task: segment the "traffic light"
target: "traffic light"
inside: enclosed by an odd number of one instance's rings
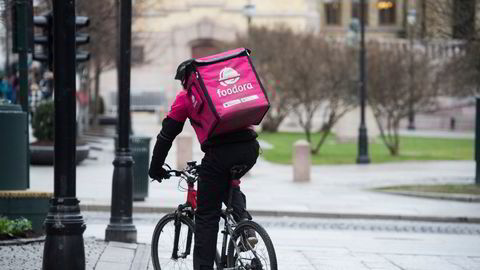
[[[41,47],[41,51],[34,50],[33,59],[37,61],[44,62],[49,70],[53,70],[53,18],[51,12],[41,16],[35,16],[33,20],[35,26],[42,29],[42,34],[34,36],[34,44]],[[90,40],[89,34],[85,33],[77,33],[75,42],[77,47],[79,46],[88,44]],[[89,18],[84,16],[77,16],[75,19],[76,28],[77,30],[89,26]],[[84,62],[90,60],[90,53],[82,50],[77,50],[76,57],[76,62]]]
[[[12,53],[18,53],[23,50],[26,50],[27,52],[31,52],[33,47],[32,39],[33,35],[33,28],[32,24],[33,12],[33,0],[12,0],[10,4],[11,11],[12,43]]]
[[[76,16],[75,20],[76,28],[77,31],[82,28],[88,27],[90,21],[88,17],[82,16]],[[76,47],[88,44],[90,40],[90,38],[89,34],[85,33],[77,33],[76,36]],[[76,55],[76,59],[77,63],[80,62],[84,62],[89,60],[90,58],[90,53],[86,51],[77,49]]]
[[[52,15],[50,12],[46,14],[41,16],[34,16],[34,26],[42,29],[42,34],[34,36],[34,44],[41,47],[41,51],[34,50],[33,55],[33,59],[40,62],[44,62],[47,67],[47,69],[52,70],[53,68],[53,42]]]

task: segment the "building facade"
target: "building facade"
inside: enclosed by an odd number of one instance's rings
[[[419,28],[419,36],[424,38],[439,39],[451,38],[456,39],[467,39],[478,38],[478,34],[480,31],[480,0],[420,0],[416,2],[416,7],[419,12],[421,20],[418,26]]]
[[[201,56],[216,52],[222,43],[233,41],[239,35],[245,34],[249,25],[273,27],[278,24],[286,25],[297,31],[318,31],[319,23],[316,0],[295,0],[289,1],[267,0],[237,1],[215,0],[167,0],[161,1],[145,0],[137,7],[138,13],[134,15],[132,61],[140,64],[132,68],[131,77],[132,96],[143,92],[151,92],[160,93],[165,97],[166,103],[170,102],[181,87],[174,77],[178,64],[187,59]],[[101,87],[108,105],[116,102],[114,96],[116,92],[116,72],[112,70],[102,74]]]
[[[274,27],[279,24],[286,25],[296,31],[308,31],[317,32],[322,35],[343,38],[347,36],[352,23],[360,18],[360,0],[202,0],[165,0],[161,1],[145,0],[136,2],[136,12],[134,16],[132,58],[137,65],[132,68],[132,93],[150,92],[162,93],[166,101],[170,101],[181,87],[173,78],[177,65],[186,59],[198,57],[216,52],[222,43],[232,41],[239,35],[245,34],[249,25]],[[412,36],[416,38],[441,37],[440,33],[452,33],[457,37],[468,32],[470,28],[458,27],[451,19],[453,15],[438,16],[438,9],[441,5],[446,10],[462,10],[462,14],[474,7],[479,10],[480,4],[478,0],[365,0],[366,6],[365,18],[367,38],[381,38],[396,43],[395,39]],[[109,92],[116,94],[116,72],[112,70],[102,74],[101,87],[108,103],[115,102],[115,98]],[[415,22],[409,25],[407,17],[415,9]],[[474,24],[478,24],[480,11],[477,11]],[[463,17],[457,15],[458,21]]]
[[[249,26],[261,26],[274,27],[279,24],[285,25],[296,31],[309,31],[338,38],[346,38],[352,23],[360,19],[360,0],[182,0],[144,0],[135,2],[136,12],[134,16],[132,60],[136,65],[132,67],[131,82],[132,101],[153,102],[157,108],[160,102],[164,111],[181,87],[173,78],[178,64],[187,59],[206,55],[216,52],[223,43],[232,41],[239,35],[245,34]],[[471,32],[472,20],[463,20],[461,14],[473,15],[473,29],[479,29],[480,0],[366,0],[366,25],[367,39],[374,38],[382,39],[389,46],[408,47],[408,41],[404,38],[431,39],[444,38],[448,36],[459,38]],[[107,103],[107,107],[115,109],[116,97],[116,71],[112,70],[102,74],[101,89]],[[433,44],[432,55],[448,55],[442,45]],[[415,19],[413,23],[409,17],[414,9]],[[440,16],[438,12],[440,5],[445,13]],[[354,129],[351,134],[357,134]],[[349,120],[348,126],[352,126]]]
[[[366,30],[369,36],[388,37],[397,37],[403,33],[405,29],[405,15],[409,5],[408,0],[365,0],[365,18]],[[351,23],[355,21],[359,22],[360,18],[360,9],[361,5],[360,0],[320,0],[317,6],[318,12],[320,16],[320,33],[325,35],[344,36]]]

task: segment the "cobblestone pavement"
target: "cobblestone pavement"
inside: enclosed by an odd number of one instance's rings
[[[279,263],[279,269],[294,270],[321,270],[326,269],[345,270],[378,270],[383,269],[390,270],[480,270],[480,224],[450,223],[420,222],[377,220],[331,219],[296,218],[282,217],[254,217],[268,232],[274,243]],[[149,244],[154,227],[163,214],[134,214],[134,223],[137,229],[138,241]],[[108,219],[108,213],[100,212],[84,212],[85,219],[87,226],[86,236],[103,237]]]
[[[397,221],[364,220],[330,219],[321,219],[317,220],[313,219],[300,219],[282,218],[278,219],[268,218],[258,218],[264,227],[281,228],[289,228],[303,230],[301,229],[348,231],[366,231],[389,232],[423,233],[440,234],[455,234],[476,235],[480,235],[480,224],[447,223],[417,222]]]
[[[371,220],[351,219],[334,219],[312,218],[273,217],[255,217],[255,220],[260,223],[266,228],[272,228],[302,230],[306,229],[313,230],[357,231],[397,232],[416,233],[472,235],[480,235],[480,224],[464,223],[450,223],[410,221]],[[134,216],[134,223],[143,225],[156,224],[165,213],[136,213]],[[89,212],[83,212],[84,219],[87,224],[96,224],[108,222],[108,213],[104,212]]]
[[[329,269],[342,270],[455,270],[480,270],[480,224],[419,222],[376,220],[335,219],[292,218],[286,217],[259,217],[254,219],[266,228],[275,246],[280,269],[311,270]],[[105,270],[100,267],[95,268],[101,255],[106,249],[106,243],[98,239],[102,239],[109,220],[109,212],[83,212],[87,229],[84,234],[85,243],[86,269]],[[11,246],[0,246],[0,268],[8,270],[41,269],[43,246],[43,242],[34,244]],[[152,214],[134,214],[134,221],[138,235],[138,242],[149,244],[154,226],[163,214],[156,213]],[[144,266],[150,260],[146,254]],[[148,269],[152,269],[150,262]]]
[[[22,245],[0,246],[0,268],[3,270],[35,270],[42,269],[42,262],[44,242],[38,242],[36,243]],[[105,241],[97,240],[91,237],[87,237],[84,239],[85,251],[86,269],[94,269],[95,265],[106,246]]]

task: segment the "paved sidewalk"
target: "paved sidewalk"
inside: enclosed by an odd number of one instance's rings
[[[98,260],[94,269],[99,270],[146,270],[149,268],[150,258],[150,245],[144,244],[132,244],[117,242],[108,242],[108,244],[104,251]]]
[[[258,214],[277,215],[296,215],[318,217],[386,218],[430,220],[468,220],[480,222],[480,203],[450,201],[411,197],[373,192],[372,188],[395,185],[412,184],[473,183],[475,167],[474,161],[444,161],[408,162],[362,165],[334,165],[312,166],[312,180],[308,183],[294,183],[292,166],[273,164],[260,158],[254,169],[242,180],[242,189],[247,196],[248,208]],[[96,150],[92,150],[90,156],[95,159],[87,160],[77,167],[77,195],[81,202],[82,209],[97,210],[109,210],[111,199],[114,151],[113,153],[113,139],[94,137],[91,144]],[[185,193],[178,191],[178,181],[172,178],[161,183],[149,183],[149,197],[143,202],[134,202],[135,211],[164,211],[174,208],[185,201]],[[38,191],[53,191],[53,167],[31,166],[31,189]],[[154,138],[161,127],[154,114],[134,114],[133,122],[136,134],[147,135]],[[166,162],[176,166],[176,146],[175,141]],[[194,137],[194,159],[200,161],[203,155]],[[194,134],[190,127],[186,126],[184,133]],[[151,140],[151,150],[156,141]]]
[[[419,130],[400,130],[399,133],[401,136],[420,137],[427,137],[431,138],[434,137],[438,138],[465,139],[474,139],[475,135],[473,131],[470,132],[466,131],[441,131]]]
[[[395,185],[411,184],[473,183],[475,167],[474,161],[450,161],[408,162],[362,165],[332,165],[312,167],[312,180],[307,183],[294,183],[292,166],[271,164],[260,158],[256,166],[242,182],[242,189],[247,196],[248,208],[256,215],[351,218],[394,219],[436,221],[451,221],[480,223],[480,203],[450,201],[410,197],[374,192],[372,188]],[[279,257],[284,269],[316,269],[317,266],[326,269],[429,269],[430,264],[435,269],[479,269],[480,259],[477,251],[472,248],[478,243],[478,235],[439,235],[432,238],[428,235],[403,234],[384,232],[374,236],[367,232],[324,231],[309,227],[293,232],[289,229],[271,227],[267,229],[277,241]],[[92,137],[91,145],[97,150],[92,150],[90,158],[77,167],[77,195],[84,209],[109,211],[111,198],[114,153],[112,139]],[[96,251],[91,255],[87,254],[87,269],[108,270],[135,269],[151,269],[150,246],[144,240],[137,244],[127,244],[88,240],[89,250]],[[134,202],[134,213],[166,211],[185,201],[185,193],[178,191],[178,181],[171,179],[160,183],[149,183],[149,197],[143,202]],[[53,167],[31,166],[31,191],[53,191]],[[134,131],[140,135],[155,137],[161,126],[152,114],[133,114]],[[107,224],[103,220],[97,225],[89,223],[89,229],[100,231],[100,239]],[[139,225],[139,232],[150,237],[153,222],[145,226]],[[176,148],[175,143],[166,162],[175,166]],[[195,141],[194,159],[200,161],[203,155]],[[459,266],[458,268],[448,268],[446,261]],[[452,246],[444,252],[443,247],[448,242]],[[190,127],[186,127],[184,132],[194,134]],[[299,241],[302,245],[292,245],[292,241]],[[416,267],[419,257],[423,265]],[[373,241],[369,247],[363,243]],[[309,262],[303,266],[298,262]]]

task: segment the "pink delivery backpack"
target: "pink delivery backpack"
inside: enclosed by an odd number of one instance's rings
[[[270,105],[267,95],[249,56],[251,51],[243,47],[218,54],[192,60],[186,70],[184,84],[188,92],[188,96],[192,104],[193,111],[189,114],[191,122],[200,143],[217,135],[259,124],[267,112]]]

